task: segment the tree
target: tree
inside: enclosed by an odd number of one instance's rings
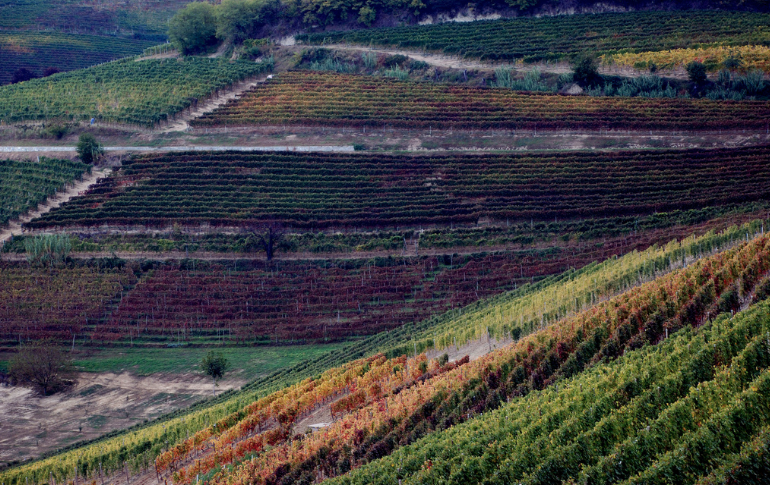
[[[58,73],[62,72],[58,68],[54,67],[49,67],[45,69],[43,73],[43,77],[47,77],[57,73]]]
[[[707,80],[707,73],[706,68],[704,64],[696,61],[693,61],[686,65],[686,70],[688,74],[690,81],[697,85],[705,84]]]
[[[13,84],[30,80],[39,77],[35,73],[26,68],[19,68],[13,73],[11,83]]]
[[[221,4],[215,8],[216,18],[216,37],[222,40],[240,41],[253,36],[264,25],[262,16],[265,2],[261,0],[223,0]]]
[[[577,60],[573,66],[573,81],[584,87],[598,84],[601,80],[601,79],[595,59],[589,56],[585,56]]]
[[[250,234],[248,246],[252,247],[256,246],[265,251],[267,261],[272,260],[276,250],[282,241],[285,235],[285,229],[280,223],[276,222],[267,223],[250,226],[248,230]]]
[[[62,390],[75,383],[72,362],[66,353],[49,340],[24,345],[17,355],[12,358],[9,364],[9,374],[11,381],[17,384],[29,386],[46,395]]]
[[[168,35],[170,40],[182,54],[189,54],[201,51],[207,47],[216,43],[216,19],[214,6],[205,2],[193,2],[177,12],[169,21]]]
[[[80,135],[77,145],[77,152],[82,161],[85,163],[91,164],[96,163],[103,154],[104,150],[101,144],[97,142],[96,138],[91,133],[84,133]]]
[[[229,362],[220,352],[210,351],[204,357],[201,362],[201,367],[204,372],[213,379],[215,388],[217,385],[217,381],[223,377],[229,367]]]

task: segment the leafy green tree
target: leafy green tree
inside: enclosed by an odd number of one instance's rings
[[[182,54],[191,54],[202,50],[211,45],[215,44],[217,40],[216,33],[217,29],[215,7],[207,2],[193,2],[177,12],[169,21],[168,35],[170,40]]]
[[[367,5],[363,7],[359,10],[358,22],[366,26],[371,26],[374,21],[376,17],[376,13],[374,9]]]
[[[91,133],[84,133],[80,135],[77,145],[77,152],[81,160],[85,163],[92,164],[97,162],[104,153],[104,150],[102,146]]]
[[[704,64],[696,61],[693,61],[686,65],[686,70],[688,74],[690,81],[697,85],[705,84],[707,80],[707,73],[706,68]]]
[[[275,18],[279,7],[274,0],[225,0],[215,8],[216,16],[216,36],[221,40],[240,41],[258,36],[259,30]]]
[[[576,61],[573,67],[573,81],[582,86],[591,86],[600,83],[601,77],[598,71],[598,67],[594,58],[589,56],[584,56]]]
[[[204,357],[201,362],[201,367],[205,374],[213,378],[215,388],[218,384],[217,381],[223,377],[230,365],[229,361],[225,358],[223,354],[215,351],[209,351]]]

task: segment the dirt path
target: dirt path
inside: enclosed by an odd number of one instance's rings
[[[112,146],[104,147],[105,152],[171,152],[194,151],[216,152],[225,151],[242,151],[246,152],[265,151],[319,152],[354,152],[354,145],[319,145],[315,146],[299,145],[293,146],[289,145],[273,146],[246,146],[242,145],[222,146],[181,145],[177,146],[150,147],[144,146]],[[57,147],[45,146],[0,146],[0,153],[39,153],[76,152],[76,147],[61,146]]]
[[[389,55],[403,55],[418,61],[425,62],[433,66],[456,69],[492,70],[503,67],[522,72],[529,72],[535,70],[546,73],[563,74],[572,72],[572,66],[566,62],[524,64],[510,63],[490,63],[477,60],[465,59],[456,56],[412,50],[376,48],[362,46],[338,44],[329,44],[322,47],[342,51],[350,51],[371,52]],[[600,74],[627,77],[639,77],[650,73],[615,65],[610,66],[600,65],[599,70]],[[687,79],[686,73],[682,70],[672,70],[658,73],[667,77],[679,79]]]
[[[64,191],[56,194],[55,196],[48,198],[46,202],[38,206],[34,211],[30,211],[18,219],[10,222],[8,226],[0,229],[0,245],[15,235],[20,235],[22,231],[21,225],[46,213],[84,192],[97,182],[99,178],[109,175],[110,169],[98,170],[94,168],[90,174],[85,174],[82,180],[75,182],[73,186],[66,187]]]
[[[229,101],[237,98],[245,92],[272,77],[272,75],[266,75],[255,79],[247,80],[234,84],[226,94],[217,97],[213,97],[201,104],[195,109],[182,116],[178,117],[166,127],[158,131],[161,133],[167,133],[177,131],[186,131],[189,127],[189,121],[215,109],[225,104]]]

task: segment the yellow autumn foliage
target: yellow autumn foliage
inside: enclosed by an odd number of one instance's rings
[[[755,45],[746,46],[716,46],[635,53],[606,54],[601,57],[602,63],[641,68],[645,68],[652,63],[659,68],[669,69],[681,67],[693,61],[704,63],[709,71],[717,71],[723,68],[725,60],[733,58],[741,61],[740,70],[744,72],[757,69],[770,73],[770,47]]]

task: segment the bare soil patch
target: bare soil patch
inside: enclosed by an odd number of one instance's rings
[[[32,390],[21,387],[0,386],[0,464],[26,459],[80,441],[93,439],[113,430],[125,428],[190,405],[203,398],[212,396],[214,387],[210,379],[195,375],[157,375],[141,377],[125,372],[119,374],[111,373],[80,373],[77,385],[66,392],[46,397],[37,396]],[[243,386],[244,380],[230,379],[219,383],[216,393]]]

